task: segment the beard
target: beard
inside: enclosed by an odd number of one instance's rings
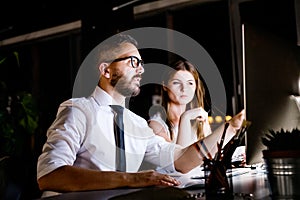
[[[134,78],[139,77],[141,78],[141,75],[136,75],[129,79],[124,75],[117,72],[112,76],[111,84],[115,89],[115,90],[121,94],[126,97],[137,96],[140,92],[140,90],[139,85],[133,83],[134,79]]]

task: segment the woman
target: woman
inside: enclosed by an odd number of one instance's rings
[[[149,126],[154,130],[155,134],[162,136],[166,140],[170,142],[174,142],[184,147],[210,134],[211,130],[208,120],[208,114],[204,109],[204,87],[197,70],[190,62],[184,60],[180,60],[172,65],[164,77],[162,83],[162,101],[163,111],[150,115]]]

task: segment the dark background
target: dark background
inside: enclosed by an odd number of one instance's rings
[[[1,3],[0,22],[0,41],[36,31],[79,20],[83,23],[81,28],[64,33],[45,37],[4,46],[0,42],[0,57],[10,57],[15,50],[19,53],[21,67],[16,67],[13,60],[1,67],[0,72],[0,78],[10,84],[11,90],[26,90],[32,93],[38,102],[40,120],[38,130],[34,137],[33,155],[24,155],[24,157],[32,156],[28,163],[16,164],[14,170],[22,172],[22,168],[29,168],[29,173],[21,177],[21,189],[16,191],[21,193],[21,199],[31,199],[39,197],[40,193],[35,180],[36,161],[46,137],[46,131],[54,119],[59,104],[72,96],[73,83],[81,63],[87,54],[98,44],[111,35],[121,31],[137,27],[150,26],[170,28],[181,32],[193,38],[201,44],[213,59],[219,70],[225,83],[227,99],[227,115],[232,115],[242,108],[247,108],[247,118],[253,122],[247,136],[248,144],[247,155],[249,164],[262,161],[260,151],[263,147],[260,142],[260,138],[264,131],[270,128],[278,129],[282,127],[289,129],[299,125],[299,111],[288,98],[291,94],[300,94],[297,87],[299,76],[299,51],[297,33],[297,23],[300,23],[296,16],[296,9],[294,0],[260,0],[238,1],[221,0],[217,1],[199,1],[158,9],[151,9],[147,12],[134,15],[134,7],[157,1],[140,1],[113,12],[112,7],[128,2],[124,0],[80,2],[61,2],[48,1],[5,1]],[[135,112],[146,118],[148,109],[151,105],[151,95],[157,91],[149,86],[144,86],[140,96],[132,99],[131,109]],[[141,54],[146,62],[168,63],[168,56],[163,53],[145,51]],[[245,32],[246,82],[242,76],[243,68],[241,63],[242,55],[241,36],[234,26],[241,30],[241,24],[244,24]],[[238,5],[238,13],[234,12],[232,5]],[[284,119],[275,117],[283,113]],[[245,84],[246,91],[242,89]],[[235,22],[233,27],[233,18]]]

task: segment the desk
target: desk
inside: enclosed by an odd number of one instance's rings
[[[271,199],[270,194],[269,185],[266,172],[259,169],[254,169],[256,170],[251,170],[247,173],[235,176],[233,176],[233,191],[234,193],[238,193],[253,194],[254,199],[267,200]]]
[[[233,189],[233,193],[235,194],[234,199],[238,200],[239,199],[246,199],[246,198],[241,196],[244,195],[251,195],[252,199],[259,200],[271,200],[270,193],[266,171],[265,170],[258,167],[258,168],[253,169],[247,168],[241,168],[233,169],[231,174],[228,174],[228,177],[232,176],[231,177],[230,181],[232,181]],[[200,189],[196,189],[190,190],[184,189],[187,191],[191,194],[198,196],[197,200],[198,199],[205,199],[205,197],[200,197],[202,196],[201,194],[205,193],[205,192],[204,188]],[[190,174],[184,175],[181,178],[181,180],[186,179],[192,175],[195,175],[195,172],[199,175],[199,171],[194,171]]]
[[[242,168],[240,169],[234,169],[232,173],[233,192],[235,195],[234,199],[238,200],[247,199],[251,199],[242,197],[242,194],[252,194],[253,199],[258,200],[267,200],[271,199],[269,195],[270,195],[266,174],[264,170],[258,169]],[[61,194],[54,196],[40,199],[47,200],[66,200],[64,199],[81,200],[83,199],[88,200],[107,200],[113,198],[120,199],[124,199],[122,198],[115,198],[121,195],[125,195],[124,198],[128,195],[135,194],[139,192],[139,195],[145,193],[146,197],[140,199],[153,199],[149,198],[149,194],[153,194],[153,192],[158,191],[157,187],[150,187],[148,188],[124,189],[116,189],[104,190],[81,192],[73,192]],[[200,188],[188,189],[182,189],[192,196],[196,196],[198,200],[205,199],[204,194],[204,187],[198,187]],[[200,169],[193,169],[190,173],[182,175],[177,174],[179,180],[183,181],[187,181],[191,180],[190,177],[198,175],[199,177],[199,173],[203,173]],[[163,199],[162,197],[158,199]]]

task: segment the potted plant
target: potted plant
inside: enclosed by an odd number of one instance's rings
[[[21,187],[27,184],[26,178],[29,176],[29,172],[32,168],[31,163],[34,138],[34,135],[37,129],[39,119],[37,105],[34,98],[30,92],[17,88],[12,89],[5,79],[6,77],[1,76],[0,83],[0,199],[13,198],[6,195],[21,195],[22,189]],[[4,58],[0,59],[0,66],[1,70],[8,67],[12,68],[11,64],[7,65],[5,62],[8,60],[8,56]],[[16,64],[18,70],[19,66],[18,54],[15,52],[13,58],[17,60]],[[8,187],[12,194],[7,194]]]
[[[299,188],[300,182],[300,130],[296,128],[291,130],[284,130],[282,129],[278,131],[271,130],[262,137],[262,143],[268,148],[262,151],[263,156],[266,166],[268,179],[271,192],[271,196],[275,199],[300,199],[300,192]]]

